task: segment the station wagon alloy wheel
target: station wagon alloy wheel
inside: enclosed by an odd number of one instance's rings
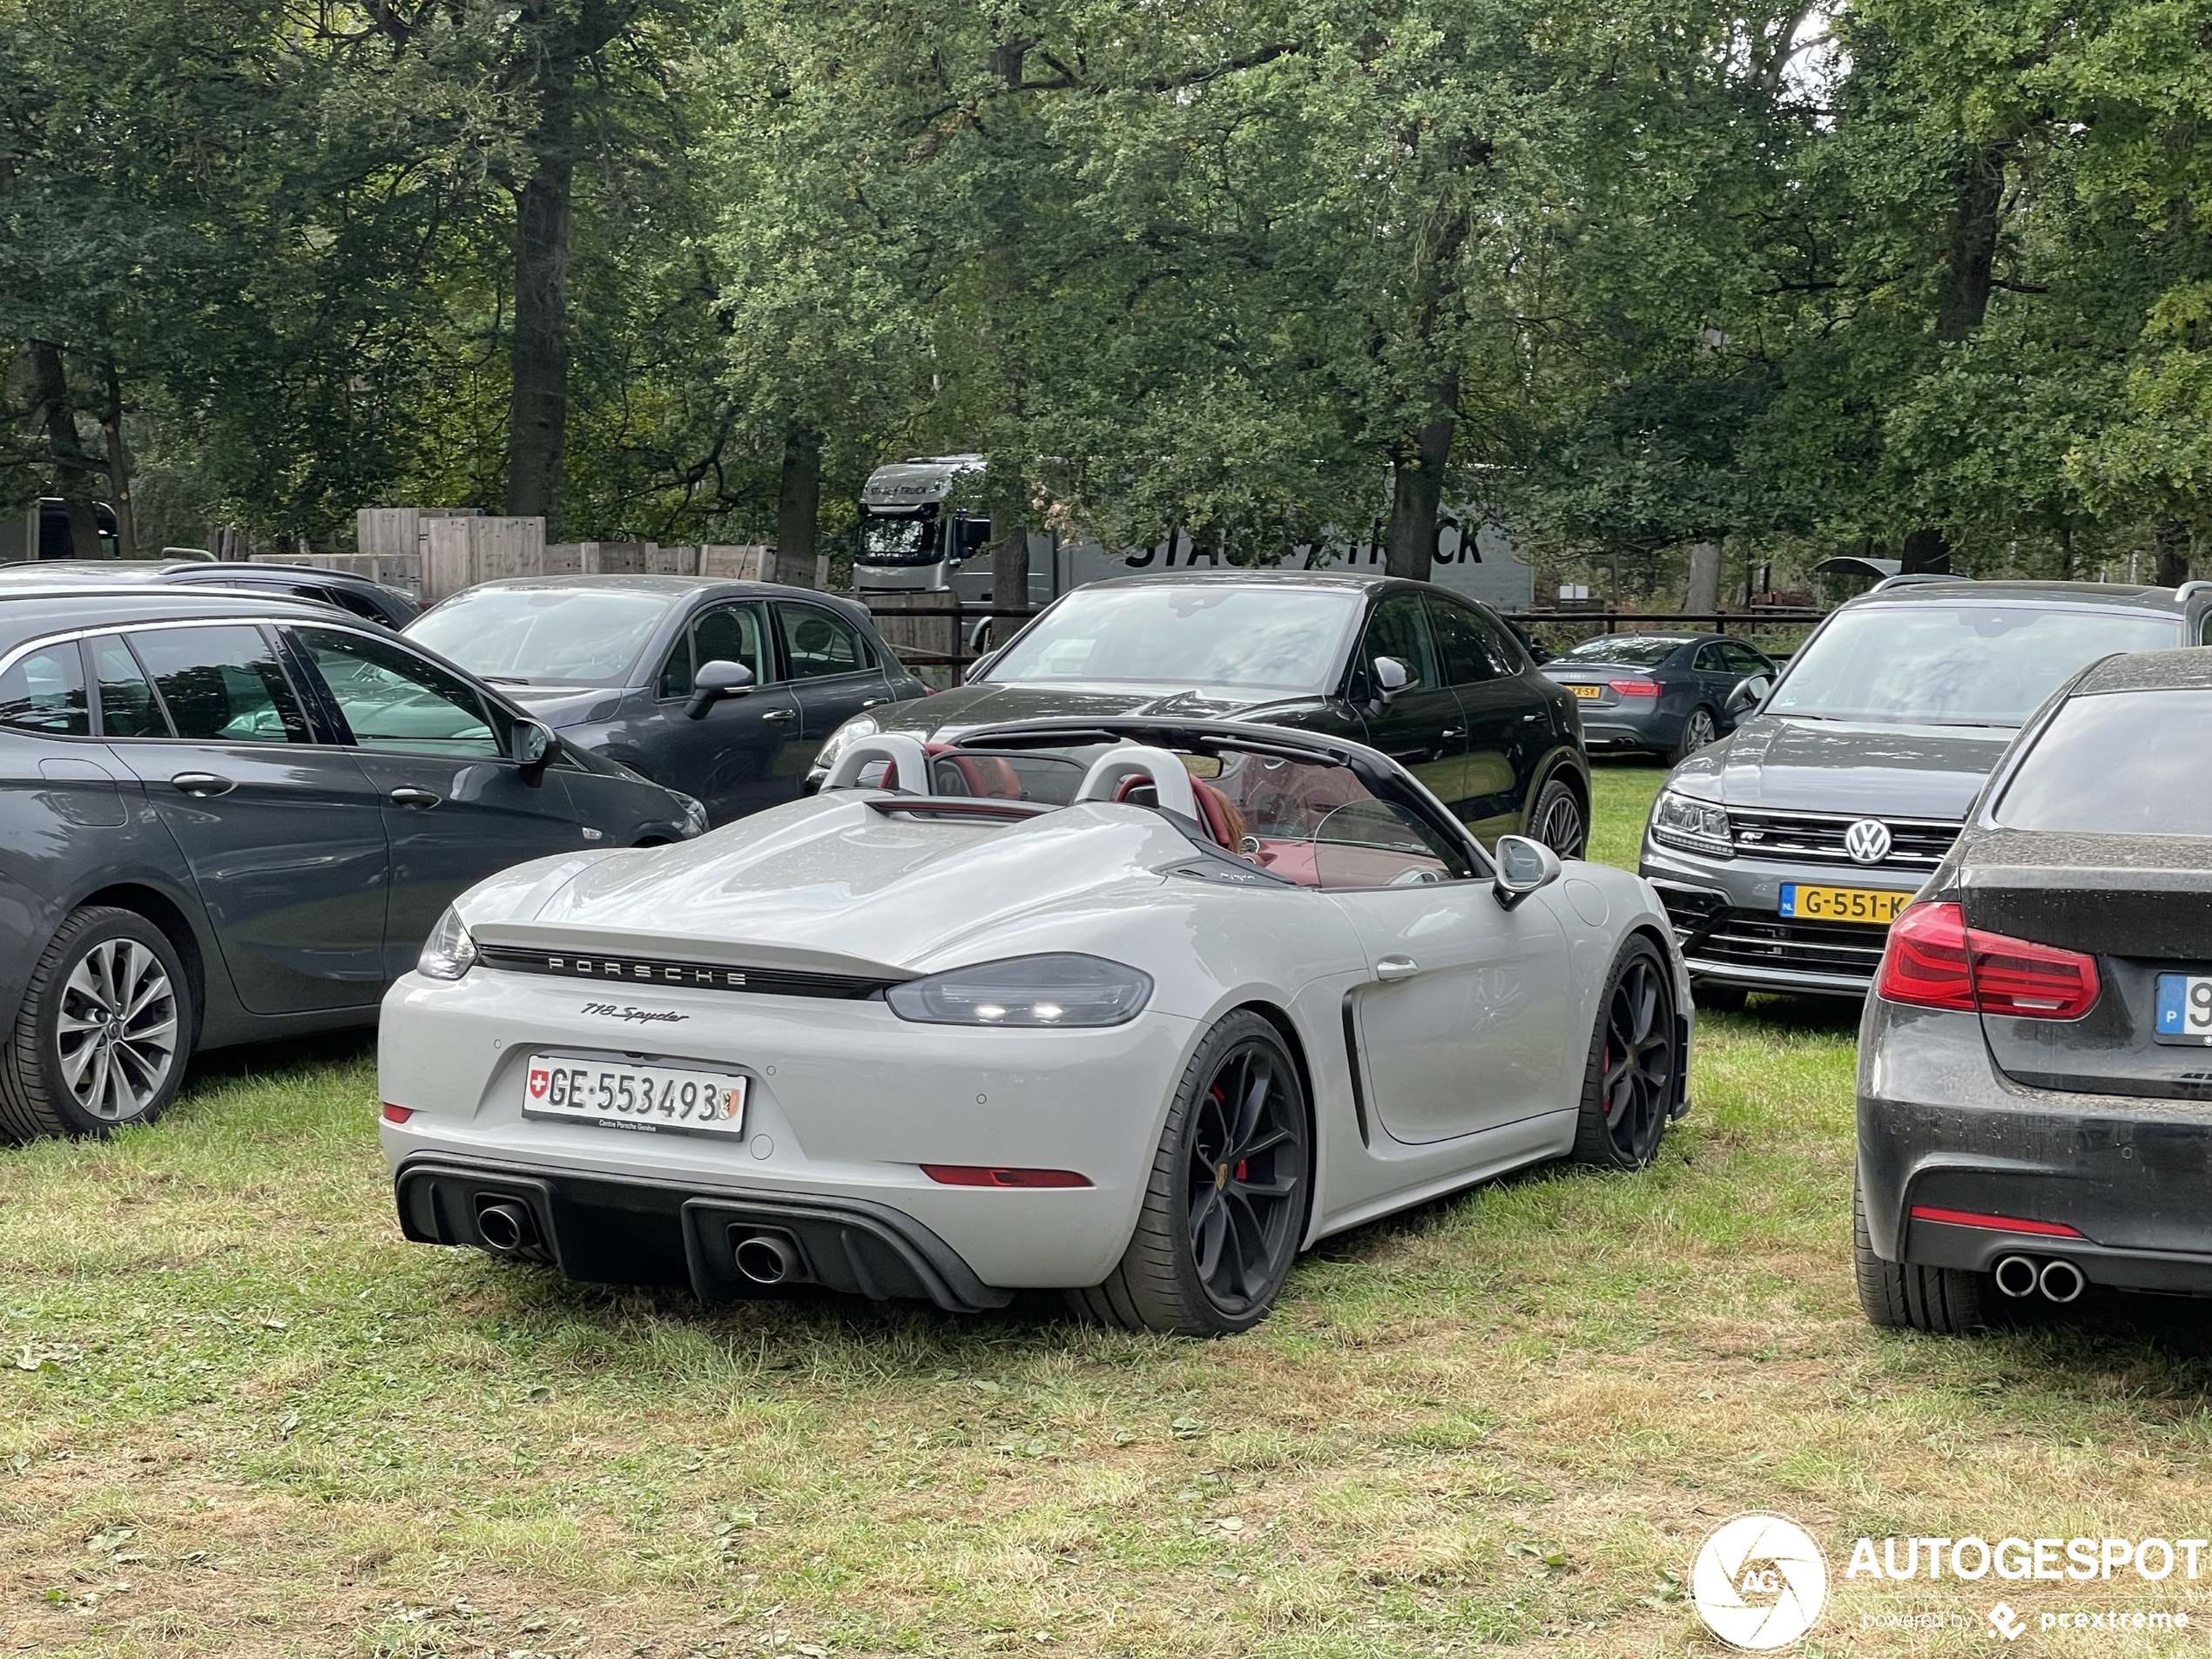
[[[118,938],[98,944],[78,962],[64,983],[57,1026],[63,1077],[79,1107],[95,1119],[115,1123],[138,1118],[158,1095],[175,1062],[178,1035],[177,1006],[172,979],[155,953],[133,939]]]

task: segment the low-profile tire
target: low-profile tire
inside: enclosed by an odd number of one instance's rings
[[[1993,1276],[1962,1270],[1888,1262],[1878,1256],[1871,1245],[1862,1193],[1855,1177],[1853,1190],[1853,1260],[1858,1299],[1867,1319],[1876,1326],[1949,1336],[1978,1336],[1991,1328],[1993,1307],[1998,1295]]]
[[[1670,763],[1676,765],[1716,741],[1719,734],[1716,722],[1711,710],[1701,705],[1691,711],[1685,720],[1683,731],[1669,757]]]
[[[1541,789],[1528,818],[1528,836],[1541,842],[1563,859],[1583,857],[1587,846],[1588,830],[1588,815],[1574,789],[1562,778],[1554,777]]]
[[[1746,1006],[1749,994],[1745,988],[1694,979],[1692,982],[1692,1002],[1701,1011],[1735,1013],[1743,1011]]]
[[[1681,1054],[1672,971],[1656,945],[1639,933],[1627,939],[1615,959],[1601,995],[1579,1110],[1574,1157],[1579,1163],[1620,1170],[1643,1169],[1656,1157],[1676,1097]]]
[[[1267,1316],[1286,1279],[1306,1225],[1312,1164],[1308,1103],[1298,1069],[1275,1026],[1258,1015],[1241,1009],[1226,1016],[1206,1035],[1186,1068],[1166,1120],[1134,1234],[1118,1265],[1103,1284],[1068,1293],[1076,1311],[1102,1323],[1132,1329],[1197,1337],[1222,1336],[1249,1329]]]
[[[157,1118],[174,1099],[182,1079],[194,1024],[191,985],[170,940],[141,914],[118,907],[88,906],[71,914],[50,941],[33,971],[10,1038],[0,1055],[0,1130],[20,1142],[40,1137],[96,1136]]]

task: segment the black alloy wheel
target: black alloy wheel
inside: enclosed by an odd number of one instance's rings
[[[1574,790],[1561,779],[1554,778],[1545,784],[1530,814],[1528,834],[1565,860],[1582,857],[1588,829],[1584,811]]]
[[[1071,1292],[1074,1305],[1089,1317],[1127,1328],[1212,1337],[1248,1329],[1265,1316],[1280,1293],[1305,1232],[1311,1168],[1307,1104],[1302,1077],[1278,1029],[1260,1015],[1241,1010],[1228,1015],[1208,1034],[1191,1060],[1168,1117],[1136,1230],[1120,1263],[1103,1285]]]
[[[1616,959],[1600,1007],[1586,1078],[1575,1154],[1578,1161],[1619,1170],[1641,1169],[1656,1155],[1676,1097],[1680,1054],[1673,982],[1667,964],[1648,937],[1633,935]]]

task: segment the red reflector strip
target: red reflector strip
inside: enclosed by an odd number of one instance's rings
[[[1089,1179],[1074,1171],[1043,1169],[1028,1169],[923,1163],[921,1168],[934,1182],[949,1185],[1006,1188],[1074,1188],[1092,1186]]]
[[[1615,694],[1625,697],[1658,697],[1661,688],[1654,682],[1644,680],[1615,680],[1608,683]]]
[[[2083,1238],[2087,1236],[2068,1224],[1918,1205],[1910,1209],[1911,1218],[1941,1224],[2056,1238]]]
[[[395,1123],[406,1123],[414,1114],[414,1109],[388,1103],[383,1103],[381,1113],[384,1120]]]

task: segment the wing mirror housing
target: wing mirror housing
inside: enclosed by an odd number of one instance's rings
[[[519,719],[514,723],[509,736],[509,757],[533,779],[542,772],[557,751],[557,740],[550,728],[536,720]]]
[[[1386,655],[1375,657],[1371,665],[1371,676],[1375,693],[1371,702],[1371,711],[1379,711],[1386,708],[1413,682],[1414,678],[1409,667],[1400,659]]]
[[[1500,836],[1495,846],[1494,890],[1501,907],[1510,911],[1530,895],[1558,880],[1563,871],[1561,860],[1552,849],[1535,840],[1516,835]]]
[[[1757,708],[1770,691],[1773,684],[1771,677],[1762,672],[1745,677],[1732,688],[1724,702],[1723,713],[1732,721],[1749,714]]]
[[[687,718],[696,719],[703,718],[710,707],[721,699],[746,696],[755,686],[755,675],[748,666],[725,659],[713,659],[700,665],[694,678],[694,689],[685,711]]]

